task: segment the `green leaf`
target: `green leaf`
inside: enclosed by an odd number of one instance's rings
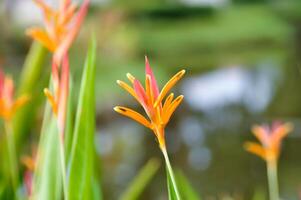
[[[75,123],[72,146],[70,158],[69,174],[68,189],[68,198],[73,200],[82,199],[91,199],[93,194],[91,193],[91,189],[93,185],[93,176],[94,144],[95,122],[95,67],[96,45],[95,41],[93,40],[88,53],[82,78],[78,104]]]
[[[139,173],[130,184],[129,186],[123,194],[122,194],[120,199],[123,200],[134,200],[139,199],[139,197],[149,183],[152,179],[158,170],[160,166],[160,162],[158,159],[154,158],[151,158],[140,171]]]
[[[252,200],[263,200],[267,199],[267,196],[264,189],[263,188],[259,186],[259,187],[256,188],[254,194],[252,198]]]
[[[61,199],[61,185],[62,178],[60,165],[60,161],[59,137],[57,126],[57,122],[55,117],[52,113],[51,107],[48,102],[47,102],[41,134],[38,150],[37,164],[36,171],[34,175],[33,186],[33,195],[34,199],[53,200],[57,200]]]
[[[186,177],[180,170],[176,170],[176,178],[179,188],[181,194],[183,198],[184,199],[195,200],[199,200],[201,199],[198,194],[192,186]]]
[[[30,102],[25,105],[19,109],[14,117],[13,126],[15,138],[17,147],[22,145],[18,145],[23,142],[23,137],[27,134],[32,126],[32,122],[35,115],[33,114],[36,110],[36,106],[39,99],[36,97],[40,97],[43,95],[42,90],[42,85],[37,84],[41,81],[41,76],[45,68],[45,62],[47,59],[48,52],[42,45],[37,42],[33,42],[27,57],[26,58],[23,68],[18,86],[19,86],[17,96],[23,95],[25,94],[31,96]]]

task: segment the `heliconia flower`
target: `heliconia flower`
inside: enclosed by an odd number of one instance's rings
[[[278,158],[280,153],[281,143],[281,142],[287,135],[292,129],[292,125],[289,123],[282,124],[278,123],[274,123],[272,127],[269,127],[265,125],[261,126],[254,126],[252,130],[252,131],[255,136],[261,143],[261,145],[253,142],[246,142],[245,145],[245,149],[250,152],[256,155],[269,162],[270,161],[277,161]]]
[[[44,28],[37,27],[31,28],[27,30],[27,34],[44,45],[47,49],[54,53],[54,58],[55,62],[59,65],[63,57],[67,52],[78,33],[80,29],[82,23],[86,15],[89,3],[89,0],[85,0],[76,13],[77,5],[70,0],[59,0],[60,4],[58,8],[54,9],[49,6],[42,0],[33,0],[42,11],[44,16]]]
[[[58,123],[58,127],[61,133],[64,133],[65,123],[66,118],[67,104],[69,92],[69,60],[67,55],[64,55],[61,67],[61,70],[55,62],[52,63],[52,75],[53,89],[53,93],[47,88],[44,89],[44,93],[48,99],[53,111],[53,112],[57,118]]]
[[[15,101],[14,96],[14,83],[11,77],[7,76],[6,77],[0,68],[0,117],[4,119],[5,120],[11,120],[11,119],[16,111],[26,103],[29,99],[28,95],[23,95],[18,98]]]
[[[183,76],[185,74],[185,70],[182,70],[172,77],[160,91],[159,90],[156,80],[148,61],[147,57],[145,57],[145,71],[146,75],[145,82],[145,89],[142,85],[135,77],[128,73],[127,76],[129,80],[133,85],[133,87],[131,87],[123,81],[118,80],[117,83],[128,92],[141,104],[145,111],[149,119],[148,121],[144,116],[133,110],[125,107],[120,106],[116,106],[114,109],[115,111],[132,119],[151,129],[154,133],[158,140],[159,144],[161,148],[165,148],[165,138],[164,129],[166,125],[169,121],[173,113],[182,101],[185,96],[181,95],[175,98],[173,93],[169,94],[164,103],[162,103],[167,94],[170,90]]]

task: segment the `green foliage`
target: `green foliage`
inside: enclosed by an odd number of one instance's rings
[[[16,143],[18,147],[21,142],[24,135],[28,133],[32,123],[35,111],[37,108],[37,103],[39,99],[42,95],[42,87],[37,84],[41,79],[42,74],[45,70],[45,65],[47,58],[48,52],[42,45],[37,42],[33,42],[25,61],[18,86],[19,86],[17,96],[26,95],[30,95],[30,102],[25,105],[19,109],[14,118],[13,124],[13,128],[15,136]]]
[[[91,188],[93,187],[93,171],[94,149],[95,118],[95,67],[96,45],[94,39],[88,53],[82,79],[81,84],[79,99],[76,116],[73,138],[70,161],[70,166],[68,167],[70,170],[68,185],[68,198],[73,200],[80,199],[91,199],[93,195]]]
[[[38,150],[38,154],[36,170],[33,182],[33,196],[35,199],[54,200],[59,200],[61,197],[61,182],[62,178],[61,174],[60,165],[59,140],[59,136],[57,126],[57,122],[55,117],[52,113],[49,103],[47,103],[44,118]]]
[[[154,158],[151,158],[140,171],[134,179],[130,184],[124,193],[122,194],[120,199],[123,200],[134,200],[139,199],[139,197],[153,178],[160,166],[160,162],[158,159]]]
[[[183,173],[182,171],[178,170],[176,170],[175,175],[176,173],[176,177],[177,183],[179,187],[180,192],[183,198],[183,199],[196,200],[201,200],[201,199],[195,190],[190,183],[187,178]]]

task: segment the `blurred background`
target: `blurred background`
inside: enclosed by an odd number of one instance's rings
[[[142,111],[141,106],[115,83],[117,79],[126,80],[125,73],[130,72],[140,79],[144,79],[144,55],[148,56],[160,86],[167,82],[171,76],[181,69],[187,69],[187,74],[173,90],[176,95],[185,94],[185,100],[176,112],[167,128],[166,134],[169,152],[174,168],[180,168],[203,199],[266,199],[267,187],[265,163],[257,157],[246,152],[243,148],[243,143],[247,140],[255,140],[250,131],[252,124],[270,123],[276,120],[294,122],[295,129],[284,142],[279,167],[280,192],[283,199],[301,199],[300,153],[301,135],[301,4],[299,0],[276,1],[270,0],[137,0],[94,0],[91,5],[89,14],[80,35],[71,51],[72,76],[75,87],[78,87],[88,42],[92,32],[96,35],[98,42],[97,73],[97,129],[96,144],[98,170],[102,180],[104,199],[117,199],[140,169],[150,158],[156,157],[163,160],[154,136],[150,131],[138,124],[113,112],[114,105],[123,105]],[[1,0],[0,5],[0,65],[17,79],[21,71],[24,60],[32,40],[25,35],[25,28],[41,23],[42,15],[31,0]],[[142,199],[167,199],[167,193],[164,164],[144,193]],[[38,141],[40,127],[34,124],[27,142],[29,146]],[[41,121],[45,99],[39,91],[37,97],[41,98],[41,105],[36,118],[37,122]],[[46,64],[45,75],[37,85],[46,84],[50,68]],[[54,0],[47,1],[53,4]]]

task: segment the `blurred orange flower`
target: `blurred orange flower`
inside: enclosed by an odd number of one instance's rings
[[[185,73],[185,70],[182,70],[172,77],[166,84],[160,92],[154,75],[148,61],[147,57],[145,57],[145,69],[146,73],[145,84],[145,90],[141,83],[135,77],[128,73],[127,76],[130,81],[133,85],[133,87],[131,87],[123,81],[118,80],[117,83],[128,92],[141,104],[145,111],[148,116],[149,120],[147,120],[144,116],[133,110],[125,107],[117,106],[114,109],[115,111],[132,119],[140,123],[153,131],[157,138],[161,149],[165,147],[165,138],[164,129],[166,125],[169,121],[173,113],[182,101],[185,96],[181,95],[174,99],[174,95],[172,92],[167,98],[162,106],[162,102],[165,97],[171,88],[182,78]]]
[[[26,103],[29,99],[28,95],[23,95],[15,100],[14,99],[14,83],[11,77],[7,76],[6,77],[0,68],[0,117],[7,121],[9,121],[17,110]]]
[[[275,124],[271,127],[269,127],[265,125],[261,126],[254,126],[252,130],[252,131],[256,138],[260,141],[262,145],[252,142],[246,142],[245,145],[245,149],[250,152],[256,155],[269,162],[270,161],[275,161],[278,159],[280,152],[281,142],[287,134],[291,131],[293,127],[290,123],[281,124],[279,123]]]
[[[86,15],[89,3],[89,0],[84,0],[82,5],[76,14],[77,6],[70,0],[59,0],[60,5],[56,10],[47,5],[43,0],[33,0],[36,4],[42,10],[44,17],[44,28],[37,27],[31,28],[27,30],[27,34],[36,40],[40,42],[47,48],[54,53],[54,60],[59,66],[63,57],[67,52],[80,29],[80,27]]]

